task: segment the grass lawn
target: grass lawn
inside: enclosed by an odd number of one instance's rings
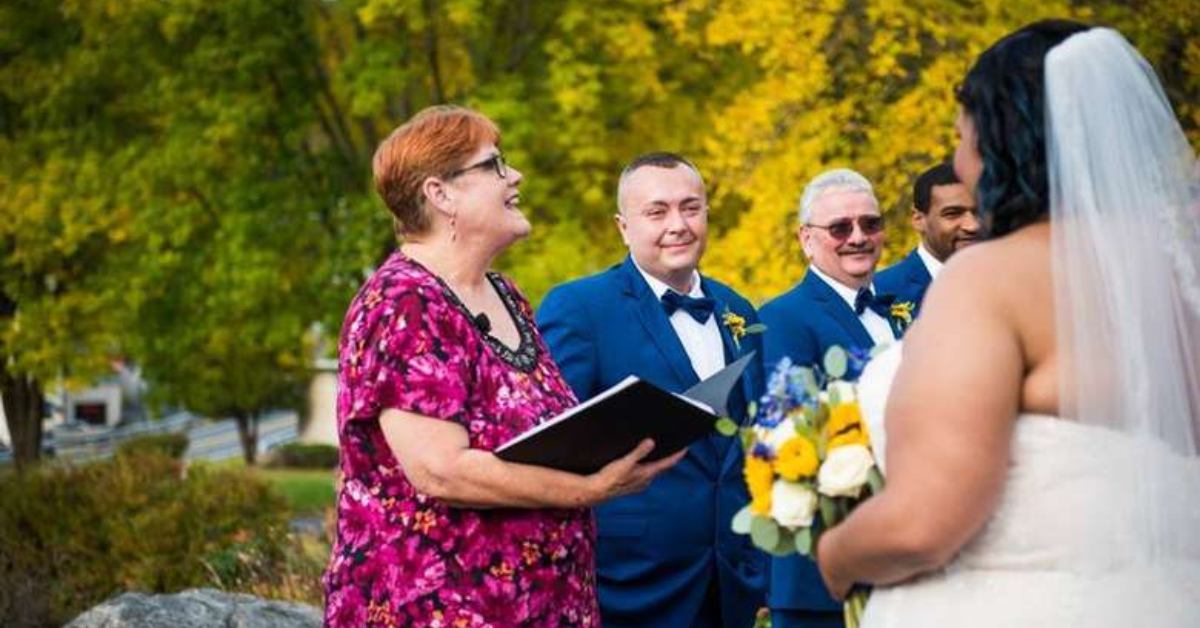
[[[335,470],[278,468],[257,467],[253,471],[267,481],[287,500],[294,517],[322,516],[326,508],[334,505],[335,495],[334,488]],[[240,457],[213,463],[201,462],[196,464],[210,464],[217,467],[244,467],[244,463]]]
[[[259,469],[255,471],[271,483],[287,500],[295,516],[318,516],[324,513],[325,509],[334,504],[334,470],[288,469]]]

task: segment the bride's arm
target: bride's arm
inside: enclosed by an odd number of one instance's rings
[[[981,245],[963,252],[941,274],[927,295],[921,318],[905,338],[903,361],[889,398],[886,415],[888,473],[885,490],[859,507],[848,519],[821,537],[817,554],[821,571],[832,593],[841,598],[854,583],[891,584],[942,566],[981,528],[995,508],[1006,474],[1013,423],[1018,410],[1024,370],[1022,351],[1003,294],[1011,277],[999,277],[992,252]]]

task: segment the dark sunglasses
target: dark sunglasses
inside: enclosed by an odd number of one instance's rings
[[[450,179],[476,169],[481,169],[492,168],[498,177],[502,179],[506,178],[508,170],[503,154],[499,152],[489,158],[479,162],[453,171],[447,174],[445,178]]]
[[[827,225],[821,225],[806,223],[806,226],[826,230],[832,238],[841,241],[847,240],[853,233],[855,220],[848,218],[833,221]],[[865,215],[858,217],[857,222],[859,229],[867,236],[875,235],[883,230],[884,220],[882,216]]]

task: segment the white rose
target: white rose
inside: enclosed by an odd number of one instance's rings
[[[772,488],[771,499],[771,517],[780,525],[792,529],[810,526],[817,508],[817,494],[803,484],[781,480],[776,480]]]
[[[868,448],[862,445],[847,445],[830,450],[818,473],[818,492],[831,497],[843,496],[856,497],[860,494],[862,486],[867,483],[870,471],[874,465],[874,460]]]

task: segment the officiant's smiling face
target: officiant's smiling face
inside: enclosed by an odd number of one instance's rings
[[[848,287],[857,288],[869,282],[880,258],[884,235],[880,224],[876,223],[875,228],[864,230],[864,224],[869,225],[882,216],[872,193],[855,189],[832,189],[823,192],[813,203],[807,224],[801,227],[799,236],[802,247],[811,264],[830,277]],[[829,227],[848,221],[854,228],[846,238],[836,238]]]
[[[670,167],[647,165],[626,173],[621,182],[618,195],[620,213],[616,217],[617,226],[635,261],[641,269],[679,291],[685,291],[705,249],[707,233],[707,200],[703,182],[699,174],[687,164],[680,163]]]

